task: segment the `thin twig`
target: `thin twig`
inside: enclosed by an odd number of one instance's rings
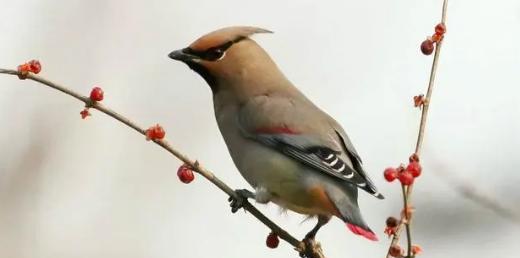
[[[435,47],[435,52],[431,69],[430,76],[427,93],[425,97],[423,106],[422,107],[422,112],[420,126],[416,145],[415,152],[419,157],[423,142],[426,124],[429,108],[431,101],[431,97],[436,76],[436,72],[437,70],[439,57],[441,49],[443,42],[442,38],[437,44],[436,49]],[[444,0],[442,18],[441,23],[446,24],[446,18],[447,4],[448,0]]]
[[[411,220],[410,213],[409,209],[411,209],[409,205],[410,201],[406,191],[407,187],[403,185],[402,184],[403,204],[404,208],[403,209],[404,213],[405,223],[407,238],[407,243],[408,257],[411,257],[412,244],[411,227]]]
[[[249,212],[278,236],[293,246],[300,254],[304,254],[309,258],[325,258],[319,244],[311,245],[306,245],[302,242],[298,240],[268,218],[249,202],[244,201],[243,208]],[[26,78],[40,83],[62,92],[83,102],[88,107],[96,109],[117,120],[145,136],[146,130],[124,116],[114,111],[98,102],[91,101],[89,97],[84,96],[68,88],[50,81],[42,77],[28,73]],[[152,140],[158,145],[189,166],[195,171],[204,177],[232,198],[241,198],[235,191],[217,177],[209,170],[205,168],[197,161],[192,160],[184,154],[174,148],[165,140]],[[20,75],[19,71],[0,68],[0,74]]]
[[[437,70],[440,53],[443,41],[443,37],[437,43],[431,68],[427,92],[422,108],[422,112],[417,140],[415,150],[415,154],[419,157],[422,147],[430,103]],[[404,186],[403,191],[405,222],[401,221],[398,225],[391,242],[390,247],[394,246],[398,243],[402,232],[403,225],[405,226],[407,234],[407,257],[412,257],[411,219],[413,218],[408,218],[408,210],[411,206],[411,197],[413,188],[413,184],[408,186]],[[443,3],[441,23],[446,24],[446,20],[448,0],[444,0]],[[385,257],[390,258],[390,248]]]

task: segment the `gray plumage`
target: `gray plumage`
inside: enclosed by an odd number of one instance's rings
[[[212,89],[215,115],[220,130],[233,160],[239,171],[249,184],[255,188],[257,201],[264,202],[272,201],[285,208],[304,214],[321,217],[325,224],[331,216],[336,216],[344,220],[353,232],[374,240],[376,237],[362,218],[357,201],[358,187],[382,200],[375,186],[363,169],[361,159],[343,128],[332,118],[316,106],[297,89],[282,73],[266,52],[254,41],[248,37],[255,33],[264,33],[270,31],[249,27],[229,27],[205,35],[185,49],[172,52],[169,57],[185,62],[205,79]],[[320,223],[314,230],[319,229]]]

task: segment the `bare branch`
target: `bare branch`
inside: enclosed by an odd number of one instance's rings
[[[436,46],[432,65],[430,75],[427,92],[422,107],[422,111],[418,135],[415,149],[415,153],[418,157],[420,154],[423,142],[425,131],[429,108],[431,103],[431,98],[437,70],[440,53],[443,42],[443,38],[440,38]],[[403,187],[404,217],[398,225],[391,242],[390,247],[394,246],[399,242],[400,236],[403,226],[405,226],[407,234],[407,257],[412,257],[412,247],[411,226],[412,218],[408,216],[408,210],[411,206],[411,197],[413,188],[413,184]],[[446,20],[448,0],[444,0],[443,5],[441,23],[446,25]],[[389,249],[386,257],[390,258],[390,248]]]
[[[243,208],[255,217],[277,235],[290,244],[303,256],[310,258],[325,258],[322,251],[321,246],[317,243],[305,243],[298,240],[268,218],[254,206],[250,203],[244,200]],[[35,81],[73,97],[85,103],[85,107],[93,108],[115,119],[133,129],[143,135],[146,135],[146,130],[139,126],[131,120],[98,102],[91,101],[89,97],[80,94],[66,87],[50,81],[42,77],[28,73],[24,78]],[[152,141],[189,166],[195,171],[204,177],[232,198],[240,198],[233,189],[226,184],[217,177],[209,170],[205,168],[197,161],[191,159],[187,156],[171,146],[166,140],[154,140]],[[21,75],[18,71],[14,70],[0,68],[0,74]]]

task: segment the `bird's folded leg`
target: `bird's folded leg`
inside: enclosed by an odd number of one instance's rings
[[[239,209],[243,208],[244,204],[247,200],[249,198],[255,198],[255,194],[250,191],[246,189],[237,189],[239,190],[235,190],[235,192],[238,197],[239,198],[236,198],[232,196],[227,199],[230,203],[230,205],[232,213],[236,213]]]
[[[315,237],[320,228],[329,222],[332,216],[318,215],[318,221],[316,225],[312,230],[307,233],[305,237],[301,242],[300,247],[297,248],[297,250],[300,254],[300,257],[305,258],[311,258],[322,257],[322,252],[321,248],[320,243],[315,240]]]
[[[307,238],[306,238],[300,242],[300,246],[295,249],[299,252],[299,256],[303,258],[323,258],[323,252],[321,246],[321,244],[317,241],[313,239]]]
[[[315,227],[310,231],[306,234],[304,241],[307,240],[313,240],[315,237],[320,228],[329,222],[331,218],[331,216],[318,215],[318,221]]]

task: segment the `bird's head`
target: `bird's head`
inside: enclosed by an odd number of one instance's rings
[[[180,61],[186,64],[204,78],[215,94],[220,88],[221,81],[228,82],[223,84],[231,85],[236,81],[251,75],[251,69],[262,70],[271,66],[276,66],[265,51],[254,41],[250,39],[250,36],[257,33],[273,33],[268,30],[254,27],[240,26],[235,27],[228,27],[211,32],[201,37],[185,48],[173,51],[169,55],[170,58]]]

